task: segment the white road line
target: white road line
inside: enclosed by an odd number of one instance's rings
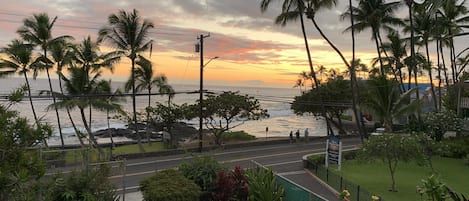
[[[305,171],[303,170],[299,171],[297,171],[287,172],[277,173],[277,175],[285,176],[292,175],[296,175],[305,174]]]
[[[242,153],[249,152],[262,151],[275,149],[284,148],[287,146],[275,146],[277,147],[272,147],[256,149],[249,149],[237,151],[215,153],[211,155],[217,156],[224,155]],[[188,156],[186,157],[181,157],[169,159],[165,159],[152,161],[138,162],[134,163],[130,163],[126,165],[128,167],[142,165],[146,165],[155,163],[164,162],[175,161],[185,159],[189,159],[193,158],[192,156]],[[313,143],[308,145],[314,145],[323,144],[319,142],[317,143]]]
[[[297,160],[293,161],[291,161],[285,162],[277,163],[267,164],[263,166],[268,167],[283,165],[297,163],[302,162],[302,160]]]

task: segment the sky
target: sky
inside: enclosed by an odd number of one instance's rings
[[[89,35],[96,40],[98,30],[106,25],[108,16],[120,10],[130,11],[136,8],[142,17],[153,22],[155,26],[149,35],[154,41],[151,59],[158,74],[162,73],[168,77],[170,84],[198,84],[200,77],[200,67],[199,53],[193,52],[198,36],[210,34],[204,41],[204,58],[206,63],[211,58],[218,57],[204,67],[204,84],[279,87],[292,87],[301,72],[309,70],[304,44],[299,22],[293,22],[284,27],[274,24],[274,19],[280,12],[280,4],[274,0],[267,12],[262,13],[259,7],[261,0],[40,0],[16,0],[15,3],[8,3],[0,7],[0,48],[16,37],[16,31],[22,24],[23,19],[35,13],[47,12],[50,17],[58,16],[58,18],[53,30],[53,36],[70,35],[75,38],[75,42],[79,42]],[[339,15],[345,11],[348,5],[343,0],[339,0],[337,7],[317,13],[317,20],[322,29],[341,50],[350,61],[351,59],[351,35],[342,31],[349,26],[348,20],[341,21]],[[340,59],[318,34],[309,20],[306,25],[314,65],[345,70]],[[368,30],[357,35],[357,58],[361,58],[366,63],[376,55],[375,47]],[[127,79],[130,73],[130,61],[124,57],[112,75],[106,71],[106,76],[119,81]],[[106,47],[101,47],[103,51],[110,50]],[[151,56],[147,51],[143,56]],[[404,16],[403,11],[398,12]]]

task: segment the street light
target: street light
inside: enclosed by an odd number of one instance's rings
[[[212,60],[220,58],[217,56],[210,58],[208,62],[204,64],[203,57],[203,49],[201,49],[200,66],[200,88],[199,95],[200,93],[199,102],[200,108],[199,119],[199,152],[202,152],[203,145],[202,141],[203,125],[203,68],[211,62]]]

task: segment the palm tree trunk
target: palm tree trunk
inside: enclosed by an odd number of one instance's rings
[[[356,61],[355,54],[355,31],[354,26],[353,9],[352,0],[349,0],[349,6],[350,16],[351,26],[352,48],[352,61],[350,69],[351,82],[352,98],[352,103],[355,120],[359,133],[362,144],[364,142],[365,134],[364,128],[362,122],[363,122],[361,113],[358,108],[359,102],[359,93],[357,89],[358,87],[356,75],[355,64],[355,59]]]
[[[132,90],[132,100],[133,116],[134,130],[137,137],[137,142],[140,152],[143,153],[145,152],[141,141],[141,137],[139,133],[138,132],[137,115],[136,112],[136,97],[135,78],[135,57],[136,56],[132,55],[131,61],[132,69],[131,67]]]
[[[452,71],[453,83],[454,84],[458,82],[458,78],[456,74],[457,73],[456,64],[456,56],[454,44],[454,40],[452,36],[452,32],[453,31],[449,30],[449,35],[452,37],[448,40],[450,40],[450,49],[451,67]]]
[[[84,147],[84,143],[82,137],[83,137],[76,126],[76,125],[73,120],[71,116],[70,109],[68,108],[66,108],[67,115],[70,121],[78,139],[82,148]],[[61,73],[59,73],[59,88],[61,93],[64,94],[63,90],[62,81],[61,83],[62,77]]]
[[[85,114],[84,109],[85,108],[80,108],[80,113],[82,118],[83,124],[84,125],[89,137],[89,144],[97,148],[100,154],[104,154],[104,153],[96,140],[96,139],[94,135],[91,131],[91,129],[88,125]]]
[[[428,45],[428,40],[426,40],[425,43],[426,52],[428,68],[429,77],[430,81],[432,97],[434,104],[434,108],[436,111],[438,107],[437,102],[435,90],[433,84],[432,68],[431,67],[430,57]]]
[[[445,85],[448,92],[449,90],[449,84],[450,84],[449,82],[447,70],[445,62],[445,59],[443,49],[443,43],[444,42],[440,41],[440,47],[439,45],[440,51],[440,52],[442,60],[443,67],[443,71],[445,78],[445,83],[446,83]]]
[[[441,107],[442,94],[441,85],[441,73],[440,56],[439,48],[440,44],[440,39],[437,39],[436,44],[437,60],[438,78],[438,95],[439,93],[438,100],[438,106],[437,111],[440,111]]]
[[[376,50],[378,54],[378,58],[380,63],[380,70],[381,76],[385,77],[384,76],[385,74],[384,67],[381,55],[380,47],[379,42],[379,40],[376,28],[373,27],[372,30],[373,28],[373,33],[375,41]]]
[[[413,5],[413,1],[408,1],[408,9],[410,25],[411,39],[410,37],[411,47],[411,67],[414,71],[414,75],[415,87],[418,88],[418,83],[417,77],[418,72],[416,63],[415,58],[414,36],[414,32],[413,15],[412,11]],[[421,119],[420,110],[418,110],[417,113],[417,118],[420,126]],[[419,89],[417,89],[416,92],[416,98],[419,102],[420,100],[420,98]]]
[[[335,46],[323,32],[322,30],[317,23],[315,19],[316,18],[311,18],[312,21],[316,29],[320,34],[325,41],[331,46],[340,57],[345,65],[349,68],[351,66],[343,55],[341,51]]]
[[[303,37],[304,38],[305,48],[307,53],[308,61],[310,69],[315,85],[316,89],[319,89],[319,84],[313,65],[310,51],[305,28],[304,23],[304,21],[303,12],[300,16],[300,20]],[[325,118],[327,127],[329,130],[330,126],[330,125],[326,116],[326,111],[322,95],[321,94],[319,99],[321,104],[322,116]],[[300,92],[301,90],[301,85],[300,87]]]
[[[146,122],[146,129],[147,141],[151,147],[152,142],[151,144],[150,131],[150,114],[148,110],[150,108],[151,104],[151,88],[152,87],[148,88],[148,105],[146,113],[147,117]]]
[[[26,71],[23,71],[23,74],[26,82],[28,93],[30,103],[33,115],[36,125],[38,125],[39,124],[37,116],[31,96],[32,96],[30,86],[29,80],[28,80]]]

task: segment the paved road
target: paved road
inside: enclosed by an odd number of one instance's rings
[[[324,152],[325,148],[325,140],[317,140],[307,143],[299,143],[270,145],[256,146],[217,151],[202,153],[205,155],[209,155],[221,162],[227,167],[231,169],[236,166],[240,166],[246,168],[257,167],[252,161],[254,161],[272,169],[275,172],[330,200],[335,200],[336,196],[328,190],[324,188],[308,175],[304,172],[302,164],[302,156],[307,154]],[[153,174],[158,170],[173,168],[184,162],[192,160],[192,156],[188,154],[175,155],[160,157],[150,157],[138,159],[126,160],[125,177],[117,171],[115,176],[111,176],[111,180],[121,189],[125,186],[127,192],[134,192],[138,190],[139,181]],[[343,140],[344,149],[352,148],[360,143],[359,138],[349,138]],[[121,171],[123,169],[115,168]]]
[[[302,161],[302,156],[314,153],[323,153],[325,149],[325,139],[316,139],[306,143],[282,143],[271,145],[262,145],[204,152],[202,155],[210,155],[231,169],[238,165],[244,168],[250,168],[258,166],[253,161],[262,165],[270,168],[275,172],[287,178],[309,190],[329,200],[336,200],[337,198],[331,191],[321,185],[309,175],[304,172]],[[156,171],[176,167],[182,163],[192,160],[192,155],[188,153],[168,156],[150,157],[135,159],[130,159],[125,161],[125,167],[120,163],[116,163],[112,164],[113,175],[110,179],[116,185],[120,193],[125,188],[127,193],[138,191],[140,181],[147,177],[151,176]],[[347,138],[342,140],[344,149],[350,149],[360,144],[360,138]],[[62,171],[65,172],[71,168],[63,168]],[[48,170],[48,172],[53,173],[58,170]]]

